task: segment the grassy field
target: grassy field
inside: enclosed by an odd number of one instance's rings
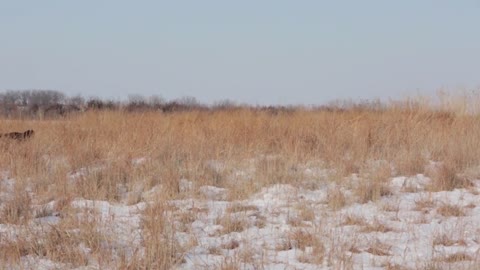
[[[408,232],[408,229],[391,228],[381,220],[363,218],[341,211],[359,205],[372,205],[388,212],[401,212],[389,198],[402,194],[420,194],[422,199],[415,199],[417,212],[435,208],[439,216],[456,219],[457,226],[463,216],[475,216],[477,206],[473,198],[469,205],[443,203],[436,208],[435,196],[458,191],[476,196],[480,191],[475,183],[480,175],[480,117],[454,102],[444,101],[439,108],[416,102],[387,105],[381,108],[355,107],[331,110],[307,110],[261,111],[242,108],[229,110],[164,113],[153,112],[89,111],[65,118],[48,120],[0,120],[0,132],[35,130],[35,137],[25,142],[0,141],[0,264],[2,268],[87,269],[167,269],[171,268],[212,269],[359,269],[357,254],[369,253],[379,260],[373,260],[385,269],[441,269],[451,267],[474,270],[480,260],[471,252],[472,244],[464,238],[436,232],[431,235],[432,246],[464,246],[465,250],[425,257],[425,264],[403,264],[394,257],[394,247],[379,240],[364,248],[332,243],[337,240],[343,243],[354,242],[335,230],[343,226],[355,227],[353,236],[360,237],[366,233]],[[317,202],[313,193],[311,201],[296,196],[288,205],[292,215],[287,215],[284,222],[274,221],[283,214],[269,207],[269,215],[262,211],[258,195],[274,200],[277,193],[268,193],[273,186],[287,189],[286,193],[325,191],[326,198]],[[263,255],[249,253],[249,245],[257,245],[243,236],[252,228],[269,228],[275,224],[287,225],[282,240],[265,249]],[[232,236],[229,240],[199,251],[202,240],[196,230],[203,214],[216,229],[208,235],[213,239]],[[415,177],[420,174],[429,180],[419,187],[403,183],[396,192],[392,181],[401,177]],[[203,252],[215,259],[202,265],[188,259]],[[298,249],[293,258],[275,261],[275,254]],[[333,217],[340,212],[329,232],[322,231],[326,216]],[[223,202],[220,215],[210,213],[219,209],[201,206],[211,201]]]

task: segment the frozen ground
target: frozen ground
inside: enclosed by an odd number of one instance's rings
[[[175,269],[227,269],[231,265],[245,269],[479,269],[480,229],[480,181],[475,181],[473,188],[429,193],[425,188],[431,180],[423,175],[391,178],[387,184],[390,190],[389,194],[374,202],[356,203],[355,185],[363,179],[353,176],[340,186],[329,180],[316,180],[316,175],[321,174],[322,170],[306,169],[305,175],[310,175],[308,181],[317,181],[315,185],[298,185],[278,184],[263,189],[246,200],[238,201],[227,201],[227,190],[219,187],[207,186],[198,187],[186,179],[181,180],[180,190],[186,194],[195,192],[200,195],[193,198],[170,201],[169,216],[175,229],[175,238],[185,250],[182,263]],[[81,210],[93,210],[98,213],[101,220],[98,230],[102,233],[114,236],[112,243],[129,254],[142,247],[141,215],[148,202],[161,196],[161,187],[156,187],[142,195],[145,201],[134,205],[116,204],[104,201],[90,201],[79,198],[70,202],[73,208]],[[25,256],[19,269],[68,269],[68,265],[47,260],[39,257]],[[60,219],[51,206],[54,202],[44,205],[36,205],[46,213],[32,223],[32,227],[57,223]],[[21,229],[13,225],[0,224],[0,241],[21,233]],[[332,192],[340,192],[345,198],[345,205],[337,209],[330,203]],[[4,174],[1,189],[7,193],[15,181]],[[93,259],[90,266],[76,269],[97,269],[98,265]]]

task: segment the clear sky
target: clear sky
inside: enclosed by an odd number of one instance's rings
[[[44,1],[0,0],[0,90],[37,89],[59,90],[71,95],[78,94],[110,98],[123,98],[130,94],[159,95],[167,99],[191,95],[204,103],[226,99],[257,104],[320,104],[335,99],[344,99],[401,97],[415,93],[432,93],[439,89],[480,88],[480,1],[476,0],[334,1],[307,0],[297,1],[268,0],[216,1],[138,1],[124,0]]]

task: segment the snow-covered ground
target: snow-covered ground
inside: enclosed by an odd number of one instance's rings
[[[354,175],[340,184],[326,179],[323,170],[308,168],[304,174],[316,185],[302,185],[278,184],[266,187],[242,201],[227,201],[228,189],[211,186],[197,186],[186,178],[180,181],[180,192],[187,194],[197,192],[200,196],[167,202],[170,206],[168,215],[175,229],[174,237],[182,248],[183,261],[175,269],[227,269],[231,265],[244,269],[480,269],[480,181],[474,181],[473,188],[436,192],[426,191],[430,179],[422,175],[392,178],[386,183],[391,193],[374,202],[358,203],[354,190],[359,181],[366,181]],[[113,236],[112,244],[129,254],[142,249],[143,233],[141,223],[143,212],[151,201],[161,195],[161,187],[157,186],[142,195],[143,201],[132,205],[86,200],[78,198],[71,201],[70,206],[84,213],[94,210],[98,215],[99,232]],[[23,257],[19,268],[34,269],[68,269],[68,265],[29,255]],[[48,204],[35,206],[47,213],[33,220],[32,226],[58,223],[61,219],[52,207],[54,200]],[[21,232],[16,225],[0,224],[0,242]],[[345,204],[337,208],[329,204],[332,192],[340,192],[345,198]],[[15,181],[4,174],[1,190],[8,191]],[[88,266],[76,269],[96,269],[100,266],[93,259]]]

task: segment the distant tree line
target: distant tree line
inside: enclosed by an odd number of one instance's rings
[[[0,116],[10,118],[57,118],[92,110],[122,110],[130,112],[157,111],[168,113],[197,110],[205,111],[212,110],[225,110],[246,109],[267,112],[274,115],[284,113],[290,113],[296,110],[301,109],[328,111],[341,111],[353,109],[358,110],[381,110],[385,109],[385,105],[377,100],[372,101],[366,100],[358,102],[348,101],[340,101],[332,102],[327,105],[313,106],[264,106],[240,105],[232,101],[228,100],[217,102],[212,105],[206,105],[199,102],[193,97],[185,97],[169,101],[157,96],[146,97],[141,95],[132,95],[128,97],[127,101],[116,101],[97,98],[92,98],[86,99],[80,95],[70,97],[59,91],[53,90],[9,90],[0,93]]]
[[[233,108],[234,102],[222,102],[217,105],[209,106],[199,103],[194,97],[185,97],[170,101],[166,101],[162,98],[158,96],[145,97],[141,95],[133,95],[129,96],[127,101],[116,101],[103,99],[94,97],[87,99],[81,96],[74,96],[70,97],[59,91],[53,90],[9,90],[0,93],[0,116],[11,118],[52,118],[61,117],[90,110],[123,110],[131,112],[148,111],[159,111],[167,113],[173,112],[195,110],[208,110],[214,107]]]

